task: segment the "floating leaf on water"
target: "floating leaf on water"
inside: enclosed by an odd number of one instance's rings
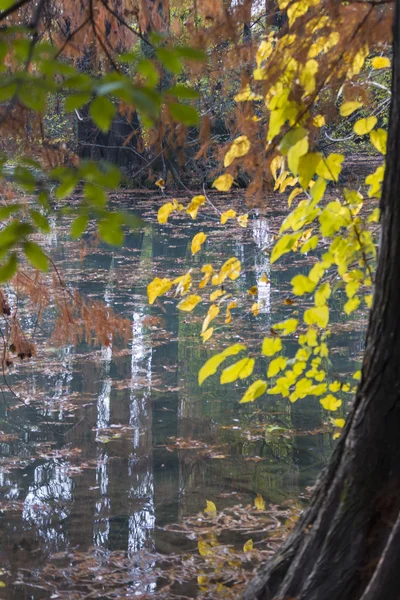
[[[256,497],[254,502],[254,506],[258,509],[256,510],[265,510],[266,504],[265,506],[265,502],[262,496],[258,493]]]

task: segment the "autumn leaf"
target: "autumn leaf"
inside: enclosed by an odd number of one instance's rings
[[[170,202],[165,204],[159,208],[157,216],[158,222],[160,224],[164,224],[167,222],[170,215],[174,210],[174,205]]]
[[[353,129],[356,134],[361,136],[364,135],[368,134],[375,126],[377,122],[377,117],[373,116],[370,116],[370,117],[359,119],[354,125]]]
[[[373,68],[378,69],[390,68],[391,64],[390,59],[387,57],[374,57],[372,60],[372,64]]]
[[[206,507],[203,511],[213,517],[216,516],[217,511],[216,506],[212,501],[206,500]]]
[[[220,382],[222,384],[230,383],[235,381],[240,378],[240,379],[244,379],[248,377],[252,374],[255,362],[253,358],[246,357],[224,369],[221,375]]]
[[[218,191],[222,191],[225,192],[229,191],[234,181],[234,178],[229,174],[224,174],[220,176],[213,182],[212,187],[215,187]]]
[[[330,411],[336,411],[342,404],[342,400],[337,399],[337,398],[330,394],[320,400],[321,405],[327,410]]]
[[[214,328],[212,327],[205,330],[205,331],[200,334],[204,343],[208,341],[212,336],[214,331]]]
[[[259,303],[256,302],[252,304],[251,310],[254,316],[258,316],[260,310],[260,306]]]
[[[192,218],[193,220],[196,219],[198,210],[200,206],[204,204],[206,200],[205,196],[201,195],[198,195],[193,197],[189,205],[187,206],[186,211]]]
[[[244,403],[253,402],[255,399],[264,394],[267,388],[267,383],[262,380],[257,380],[250,385],[241,399],[239,403]]]
[[[226,224],[226,223],[228,220],[236,217],[236,211],[232,209],[229,209],[221,214],[220,220],[222,225]]]
[[[246,135],[242,135],[235,139],[231,145],[228,151],[225,155],[224,162],[224,167],[228,167],[236,158],[242,157],[247,154],[250,148],[250,142]]]
[[[244,544],[243,549],[244,552],[249,552],[253,550],[253,540],[251,539]]]
[[[248,214],[243,214],[245,215],[239,215],[237,218],[237,220],[240,226],[244,228],[247,228],[248,220]]]
[[[263,497],[259,494],[258,493],[255,499],[254,504],[257,510],[265,510],[266,505],[265,504]]]
[[[201,296],[195,295],[191,295],[179,302],[177,306],[178,309],[187,312],[191,312],[197,305],[202,300]]]
[[[282,342],[280,338],[270,338],[266,337],[263,341],[262,348],[262,354],[266,356],[272,356],[278,352],[282,349]]]
[[[164,189],[165,185],[165,181],[161,178],[159,179],[155,182],[155,185],[161,189]]]
[[[340,108],[340,112],[341,116],[347,117],[357,110],[363,106],[363,102],[354,101],[350,101],[342,104]]]
[[[193,238],[191,244],[191,248],[192,254],[195,254],[200,250],[202,245],[205,241],[207,239],[207,235],[202,232],[198,232]]]
[[[157,277],[148,285],[147,290],[149,304],[153,304],[156,298],[164,294],[169,291],[173,284],[169,279],[165,278],[162,279]]]

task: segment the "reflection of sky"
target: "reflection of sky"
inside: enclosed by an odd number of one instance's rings
[[[72,500],[73,482],[68,473],[68,463],[50,459],[46,464],[37,466],[34,471],[33,483],[29,486],[29,490],[25,498],[22,516],[23,520],[28,524],[36,526],[40,536],[45,538],[52,550],[60,549],[66,543],[65,534],[59,530],[59,523],[68,517]]]
[[[133,429],[133,451],[129,458],[129,479],[131,483],[129,494],[131,498],[136,498],[140,501],[143,497],[148,499],[145,506],[134,512],[129,518],[128,553],[132,556],[146,546],[148,550],[154,546],[151,535],[155,525],[154,504],[154,486],[153,473],[151,468],[152,462],[152,442],[151,435],[152,423],[151,400],[150,394],[151,382],[152,353],[145,340],[142,323],[143,315],[135,311],[133,315],[132,337],[131,374],[130,413],[130,424]],[[145,369],[146,375],[146,384],[139,386],[136,381],[139,375]],[[147,589],[141,592],[151,591]]]
[[[259,313],[271,313],[271,287],[269,282],[270,276],[270,262],[269,255],[263,249],[267,248],[271,242],[271,237],[268,219],[261,217],[251,221],[253,237],[257,250],[254,255],[254,268],[257,281],[257,301],[260,307]],[[268,282],[259,281],[264,274],[268,277]]]

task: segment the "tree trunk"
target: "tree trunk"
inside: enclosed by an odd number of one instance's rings
[[[293,532],[274,559],[261,570],[244,593],[243,600],[395,600],[400,598],[400,473],[400,170],[397,165],[397,159],[400,155],[400,0],[396,0],[393,33],[393,55],[392,100],[389,124],[387,163],[381,203],[381,238],[375,286],[375,298],[369,321],[361,381],[345,429],[328,466],[318,482],[310,505]]]

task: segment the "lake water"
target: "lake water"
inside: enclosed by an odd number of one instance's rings
[[[196,375],[208,356],[238,340],[255,352],[272,324],[290,315],[295,307],[283,303],[290,293],[290,280],[300,270],[305,273],[312,259],[306,257],[299,266],[290,254],[271,268],[268,253],[282,218],[280,206],[270,208],[266,215],[251,210],[247,229],[236,226],[232,220],[222,227],[217,213],[210,207],[205,208],[197,221],[175,216],[166,227],[156,224],[156,210],[165,200],[144,194],[123,193],[119,203],[142,218],[142,224],[127,236],[123,248],[90,245],[80,256],[76,243],[69,240],[64,221],[55,222],[46,247],[69,285],[88,298],[101,300],[131,321],[130,344],[115,341],[110,347],[92,347],[86,343],[58,347],[47,342],[54,323],[54,307],[47,308],[40,325],[21,300],[24,324],[38,339],[38,358],[14,366],[2,384],[0,402],[0,566],[4,587],[0,587],[0,598],[9,599],[152,597],[162,586],[162,557],[196,553],[197,537],[188,530],[182,533],[182,525],[205,509],[206,499],[215,503],[218,511],[253,504],[258,493],[263,497],[267,509],[299,504],[330,455],[334,444],[325,413],[315,397],[293,403],[268,395],[249,405],[238,404],[247,382],[221,386],[216,375],[199,388]],[[230,291],[240,299],[266,273],[269,283],[259,282],[255,299],[237,311],[230,326],[218,321],[214,336],[204,345],[199,335],[206,308],[199,305],[191,315],[176,309],[177,298],[169,297],[149,307],[145,287],[156,275],[176,277],[206,262],[219,266],[234,254],[243,262],[242,275],[230,285]],[[360,357],[363,346],[365,322],[354,322],[342,312],[344,300],[339,291],[333,300],[330,374],[344,376]],[[189,241],[201,229],[209,236],[202,250],[193,258]],[[204,592],[196,581],[179,592],[170,591],[170,598],[188,598]],[[237,533],[226,531],[225,542],[244,544]],[[247,305],[257,299],[261,306],[259,316],[253,316]],[[8,383],[19,396],[19,400],[8,391]],[[10,289],[12,305],[18,300]],[[84,238],[90,243],[91,231]]]

